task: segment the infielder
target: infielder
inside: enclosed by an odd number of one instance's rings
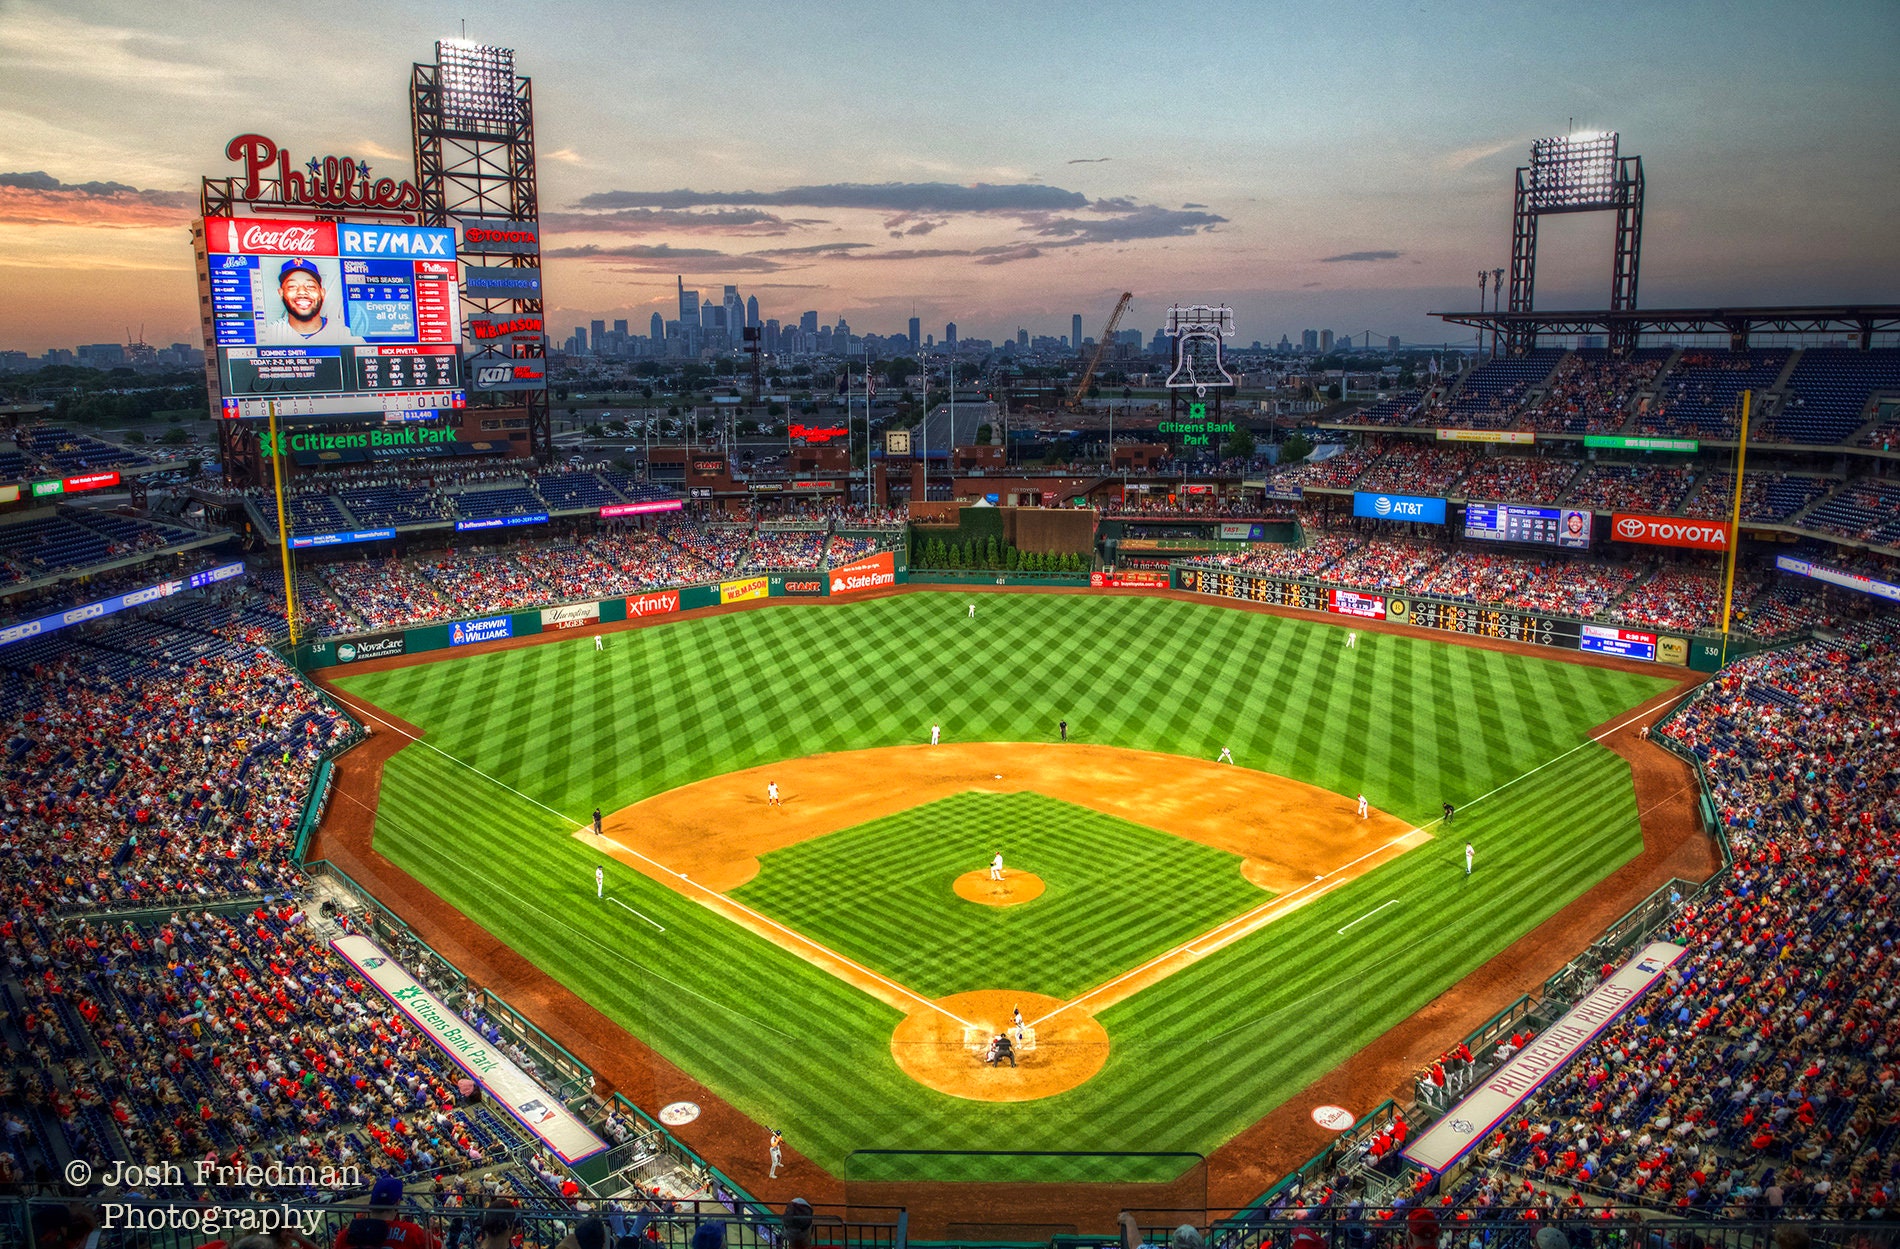
[[[595,872],[597,892],[597,899],[604,899],[604,871],[601,867],[597,866]]]
[[[780,801],[779,790],[775,781],[768,782],[767,789],[768,805],[773,806],[778,806],[782,805]]]
[[[775,1178],[782,1164],[782,1155],[781,1151],[782,1135],[777,1129],[772,1129],[769,1138],[769,1151],[771,1168],[769,1178]]]
[[[938,745],[940,740],[940,726],[933,723],[930,733],[930,744],[934,746]]]
[[[997,882],[1004,881],[1004,862],[1001,852],[997,852],[994,857],[990,869],[990,880]]]
[[[1465,856],[1466,868],[1465,873],[1467,877],[1471,876],[1475,853],[1474,849],[1471,843],[1467,843],[1465,847]]]
[[[1016,1040],[1019,1045],[1023,1042],[1025,1035],[1025,1023],[1019,1006],[1012,1005],[1013,1022]]]
[[[604,651],[604,637],[600,634],[596,634],[593,639],[594,643],[594,648],[597,652]]]
[[[1230,748],[1223,746],[1220,751],[1215,763],[1226,762],[1230,764],[1234,763]]]
[[[1364,819],[1369,817],[1369,805],[1366,797],[1363,793],[1359,793],[1357,800],[1357,813],[1359,818]]]

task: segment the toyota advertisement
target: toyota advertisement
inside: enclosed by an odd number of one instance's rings
[[[1688,520],[1677,518],[1617,512],[1613,514],[1611,532],[1615,539],[1627,542],[1720,552],[1728,551],[1728,527],[1726,523],[1708,520]]]
[[[203,220],[205,262],[224,418],[298,417],[382,415],[387,420],[424,419],[467,406],[461,364],[460,273],[453,231],[435,227],[213,216]]]

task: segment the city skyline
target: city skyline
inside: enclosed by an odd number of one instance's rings
[[[504,6],[258,10],[207,0],[154,12],[126,5],[10,3],[0,9],[0,213],[15,243],[0,265],[0,350],[40,351],[140,333],[151,343],[198,340],[189,235],[199,176],[231,172],[223,147],[234,133],[267,133],[298,154],[353,154],[389,176],[408,177],[407,66],[459,34],[516,48],[518,71],[534,79],[550,329],[676,314],[676,275],[704,292],[735,284],[788,325],[807,309],[882,335],[958,322],[965,338],[1056,337],[1097,334],[1121,289],[1136,292],[1125,326],[1152,331],[1173,301],[1233,304],[1243,341],[1297,338],[1306,327],[1432,343],[1449,335],[1428,313],[1473,308],[1475,270],[1508,263],[1511,174],[1535,137],[1576,128],[1615,128],[1649,171],[1642,306],[1890,299],[1900,255],[1882,209],[1900,189],[1900,99],[1883,74],[1900,11],[1877,3],[1823,6],[1794,28],[1778,6],[1609,6],[1553,17],[1495,5],[1369,6],[1360,22],[1317,28],[1296,8],[1242,8],[1208,17],[1205,38],[1139,38],[1150,13],[1134,6],[895,12],[868,29],[857,14],[824,8],[773,21],[769,52],[744,52],[730,35],[758,14],[715,4],[623,43],[625,11],[581,4],[529,19]],[[1608,302],[1609,223],[1590,216],[1548,222],[1540,256],[1539,309]],[[296,74],[273,62],[274,48],[301,49]]]

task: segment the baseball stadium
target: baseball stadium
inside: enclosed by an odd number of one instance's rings
[[[1096,339],[1029,354],[808,332],[677,286],[682,326],[555,343],[543,318],[540,231],[531,86],[507,49],[447,39],[409,73],[416,166],[399,181],[242,134],[202,186],[191,230],[206,339],[186,375],[143,388],[198,405],[171,443],[107,427],[74,370],[0,375],[0,879],[6,886],[0,1236],[31,1249],[951,1249],[1791,1249],[1889,1246],[1900,1163],[1893,891],[1900,837],[1900,305],[1644,308],[1636,302],[1646,170],[1617,133],[1535,140],[1515,178],[1509,305],[1431,313],[1464,347],[1365,349],[1325,395],[1328,356],[1238,350],[1234,309],[1187,292],[1121,296]],[[1615,219],[1610,306],[1552,313],[1532,306],[1540,218],[1589,211]],[[1117,338],[1130,306],[1164,327]]]

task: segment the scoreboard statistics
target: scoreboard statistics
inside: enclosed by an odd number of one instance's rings
[[[453,229],[328,221],[208,218],[203,221],[207,269],[224,418],[269,417],[273,404],[279,417],[380,416],[389,421],[429,419],[466,405],[461,362],[460,272]]]
[[[1651,661],[1657,658],[1658,635],[1651,632],[1596,625],[1583,625],[1581,633],[1580,649],[1585,651]]]
[[[1465,537],[1480,540],[1549,545],[1573,549],[1588,549],[1591,543],[1593,514],[1586,509],[1539,507],[1499,504],[1466,504]]]

